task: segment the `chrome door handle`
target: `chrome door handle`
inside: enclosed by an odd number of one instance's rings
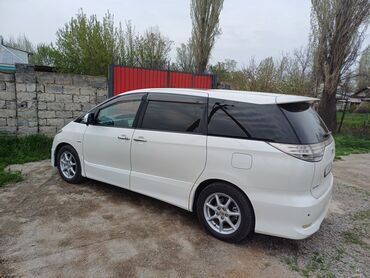
[[[134,138],[134,141],[143,142],[147,142],[147,141],[144,137],[140,136],[136,138]]]
[[[131,140],[125,135],[121,135],[117,137],[118,139],[123,140]]]

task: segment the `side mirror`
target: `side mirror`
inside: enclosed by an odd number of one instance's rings
[[[83,123],[85,123],[87,125],[93,124],[94,120],[94,113],[89,113],[85,114],[85,115],[83,119]]]

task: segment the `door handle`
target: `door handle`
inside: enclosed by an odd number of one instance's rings
[[[131,140],[125,135],[121,135],[117,137],[118,139],[123,140]]]
[[[140,136],[136,138],[134,138],[134,141],[143,142],[147,142],[147,141],[144,137]]]

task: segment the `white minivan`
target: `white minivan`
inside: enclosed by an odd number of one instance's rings
[[[131,91],[109,99],[67,125],[55,136],[52,148],[52,164],[57,167],[63,180],[72,183],[78,183],[85,177],[111,184],[150,196],[196,213],[206,230],[219,239],[231,242],[241,241],[252,232],[294,239],[307,238],[318,230],[327,212],[332,193],[333,179],[331,168],[335,153],[333,137],[311,106],[316,99],[306,97],[264,93],[223,90],[165,89],[156,88]]]

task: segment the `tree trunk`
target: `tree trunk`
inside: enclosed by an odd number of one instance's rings
[[[336,118],[336,86],[333,90],[333,88],[324,88],[319,105],[318,110],[319,114],[330,131],[335,132],[336,132],[337,123]]]
[[[198,74],[202,74],[206,71],[207,65],[208,64],[207,61],[201,61],[198,66],[197,71]]]

